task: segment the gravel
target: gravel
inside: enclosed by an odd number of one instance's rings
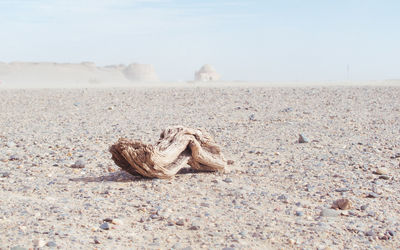
[[[0,249],[20,246],[24,249],[34,249],[34,239],[40,239],[39,244],[54,242],[57,246],[42,246],[63,249],[127,249],[182,248],[190,246],[194,249],[317,249],[372,249],[378,246],[384,249],[396,249],[400,244],[400,238],[396,234],[400,229],[398,203],[400,196],[399,173],[400,153],[399,130],[400,88],[394,87],[208,88],[181,88],[72,89],[0,90]],[[203,127],[212,134],[227,159],[232,161],[226,173],[185,172],[169,180],[150,180],[121,172],[110,158],[108,147],[122,137],[137,139],[154,144],[163,128],[178,124],[193,127]],[[353,205],[349,210],[331,209],[332,203],[340,199],[350,199]],[[297,133],[304,133],[310,140],[308,144],[298,144]],[[386,168],[384,174],[375,174],[379,168]],[[100,228],[107,222],[109,231]],[[365,235],[372,229],[375,236]],[[248,119],[253,113],[255,120]]]

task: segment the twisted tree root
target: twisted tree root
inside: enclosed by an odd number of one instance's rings
[[[219,147],[205,130],[201,129],[186,128],[182,126],[176,126],[165,129],[161,134],[160,138],[154,146],[146,144],[136,140],[130,140],[123,138],[119,139],[117,143],[111,146],[109,150],[112,155],[112,160],[120,167],[124,170],[134,175],[138,174],[146,177],[155,178],[170,178],[183,168],[188,164],[194,169],[202,171],[218,171],[223,172],[227,163]]]

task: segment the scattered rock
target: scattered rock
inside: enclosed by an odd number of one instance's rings
[[[20,160],[19,156],[14,154],[15,155],[11,155],[9,158],[9,161],[15,161]]]
[[[284,194],[281,195],[277,197],[279,198],[276,199],[283,201],[287,201],[288,200],[288,196]]]
[[[251,114],[249,117],[250,122],[251,121],[255,121],[256,120],[255,115],[256,114]]]
[[[77,160],[73,165],[72,163],[71,168],[79,168],[77,169],[85,168],[85,162],[82,160],[81,159]]]
[[[201,204],[200,202],[200,206],[205,207],[210,207],[209,203],[202,202]]]
[[[297,211],[295,212],[296,216],[299,216],[300,217],[304,215],[304,212],[302,211]]]
[[[339,188],[334,191],[342,193],[344,192],[348,192],[350,190],[347,188]]]
[[[108,222],[104,222],[104,223],[100,225],[100,228],[104,230],[109,230],[110,228],[109,223]]]
[[[114,220],[111,218],[106,218],[102,221],[110,223]]]
[[[216,184],[220,183],[220,181],[216,179],[212,180],[211,182]]]
[[[368,193],[366,197],[369,198],[379,198],[379,195],[373,192],[369,192],[371,193]]]
[[[390,177],[386,175],[381,175],[380,174],[379,179],[388,180],[390,179]]]
[[[189,229],[192,230],[199,230],[200,228],[200,223],[196,221],[192,222],[192,223]]]
[[[229,165],[233,165],[234,163],[234,161],[232,160],[227,160],[227,164]]]
[[[375,232],[372,230],[368,230],[370,231],[366,231],[365,234],[367,236],[372,237],[370,236],[375,236]]]
[[[50,241],[46,243],[46,246],[52,248],[53,247],[57,247],[57,245],[54,241]]]
[[[280,112],[289,112],[293,111],[293,108],[292,107],[288,107],[284,109]]]
[[[333,209],[337,209],[346,210],[351,209],[352,205],[351,201],[349,199],[343,198],[345,199],[339,199],[333,202],[332,207]]]
[[[180,220],[177,220],[175,224],[179,226],[184,226],[185,224],[184,220],[182,219],[178,219]]]
[[[0,176],[3,177],[10,177],[10,173],[8,172],[2,172],[1,174],[0,172]]]
[[[159,215],[157,214],[151,214],[150,217],[152,219],[159,219]]]
[[[388,230],[387,232],[390,236],[394,237],[396,234],[396,232],[392,230]]]
[[[223,181],[227,183],[231,183],[234,181],[230,178],[225,178]]]
[[[298,142],[301,143],[309,143],[309,139],[303,134],[299,134],[299,137]]]
[[[387,175],[388,173],[388,169],[383,167],[381,168],[379,168],[375,171],[372,173],[379,175]]]
[[[101,243],[96,236],[95,238],[94,236],[94,244],[101,244]]]
[[[398,153],[394,154],[396,155],[391,156],[392,159],[400,158],[400,152]]]

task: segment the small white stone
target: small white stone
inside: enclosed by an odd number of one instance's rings
[[[375,172],[376,174],[381,175],[387,175],[388,173],[388,169],[383,167],[382,168],[378,168]]]
[[[34,239],[33,242],[34,247],[39,248],[43,247],[43,245],[44,247],[46,243],[43,239],[37,238],[38,239]]]

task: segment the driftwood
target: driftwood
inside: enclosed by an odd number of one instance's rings
[[[155,178],[169,178],[173,176],[180,170],[188,165],[194,169],[202,171],[218,171],[223,172],[227,164],[227,162],[221,152],[220,148],[209,134],[202,129],[194,129],[178,126],[165,129],[161,134],[159,140],[154,146],[135,140],[130,140],[123,138],[119,139],[117,143],[111,146],[109,150],[112,155],[112,160],[120,167],[124,170],[134,175],[138,174],[146,177]]]

